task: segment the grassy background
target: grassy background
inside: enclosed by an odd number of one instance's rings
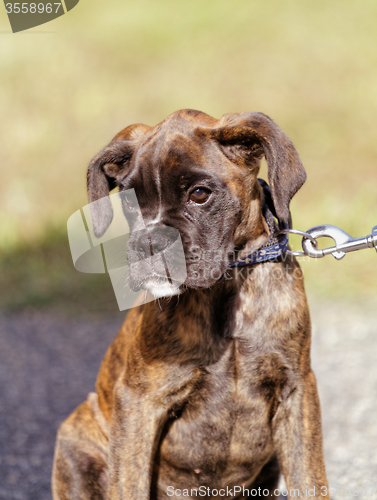
[[[141,0],[137,2],[82,0],[71,12],[52,22],[19,34],[11,34],[4,6],[0,4],[0,172],[0,309],[18,310],[28,307],[68,307],[72,310],[117,310],[108,277],[83,275],[73,269],[66,238],[66,221],[73,212],[86,203],[85,176],[88,162],[119,130],[132,123],[141,122],[153,125],[175,110],[182,108],[200,109],[216,117],[228,112],[261,111],[269,115],[286,131],[297,147],[308,173],[308,181],[292,202],[294,226],[304,230],[323,223],[337,224],[355,237],[367,235],[377,222],[377,122],[377,2],[365,0],[361,3],[347,0],[291,0],[280,2],[270,0],[206,1]],[[337,262],[331,256],[317,261],[303,262],[307,289],[314,295],[351,300],[377,299],[377,256],[373,250],[364,250]]]

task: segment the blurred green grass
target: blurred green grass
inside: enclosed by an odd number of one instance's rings
[[[1,275],[0,308],[12,309],[70,303],[60,288],[68,290],[65,275],[75,284],[75,297],[89,293],[87,287],[101,291],[103,280],[78,274],[72,267],[65,234],[66,219],[86,202],[85,183],[86,167],[92,157],[122,128],[136,122],[155,124],[180,107],[199,109],[217,117],[229,112],[261,111],[269,115],[286,131],[297,147],[308,173],[308,181],[292,202],[294,226],[303,230],[324,223],[337,224],[355,237],[367,235],[377,222],[376,170],[377,152],[377,31],[375,27],[377,4],[372,0],[366,0],[361,4],[349,0],[287,1],[258,0],[177,2],[172,0],[128,2],[117,0],[107,3],[81,0],[71,12],[48,24],[20,34],[4,34],[9,27],[4,8],[0,6],[0,132],[2,140],[0,151],[0,263]],[[365,249],[338,262],[331,257],[303,263],[307,289],[315,294],[327,297],[377,297],[377,263],[374,251]]]
[[[1,287],[0,298],[0,311],[11,313],[16,313],[20,311],[31,311],[36,309],[67,317],[67,313],[72,316],[80,316],[84,315],[94,317],[118,314],[119,312],[108,274],[83,274],[76,271],[73,266],[66,233],[57,228],[49,226],[46,230],[44,236],[35,241],[19,245],[11,252],[6,252],[1,255],[0,260]]]

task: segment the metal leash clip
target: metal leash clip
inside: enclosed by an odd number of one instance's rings
[[[293,229],[281,230],[278,234],[289,233],[298,234],[303,236],[302,243],[303,252],[296,252],[287,250],[287,252],[296,256],[308,256],[314,258],[321,258],[331,254],[338,260],[342,259],[347,253],[367,248],[375,248],[377,252],[377,226],[374,227],[371,234],[362,238],[354,238],[338,227],[331,225],[322,225],[311,228],[306,232]],[[319,249],[317,241],[319,237],[331,237],[335,242],[335,246]]]

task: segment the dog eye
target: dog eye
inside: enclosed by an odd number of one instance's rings
[[[125,194],[123,195],[123,199],[125,202],[126,206],[130,209],[136,208],[135,207],[135,201],[132,196],[128,195],[129,194]]]
[[[190,195],[189,200],[197,204],[202,204],[206,202],[209,197],[211,193],[209,190],[202,188],[196,188]]]

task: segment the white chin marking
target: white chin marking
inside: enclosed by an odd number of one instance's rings
[[[179,287],[173,285],[168,282],[161,283],[155,282],[152,278],[144,284],[143,288],[152,294],[155,298],[170,297],[175,295],[179,295],[181,292]]]

